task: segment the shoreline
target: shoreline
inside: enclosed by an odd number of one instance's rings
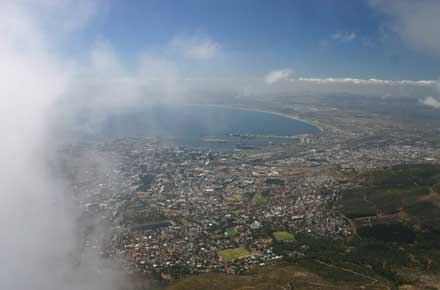
[[[314,121],[307,120],[291,115],[283,113],[268,110],[255,108],[245,107],[244,107],[240,105],[236,106],[232,105],[205,104],[195,103],[193,104],[189,104],[187,105],[196,106],[214,107],[221,108],[234,109],[252,111],[271,114],[274,115],[287,118],[293,120],[299,121],[314,127],[318,129],[320,131],[317,133],[322,133],[326,130],[323,128],[318,124]],[[295,135],[291,135],[293,136],[297,136],[302,135],[304,134],[299,134]],[[318,134],[316,133],[305,133],[308,134]]]

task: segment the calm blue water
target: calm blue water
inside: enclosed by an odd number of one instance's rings
[[[173,140],[179,145],[202,147],[236,147],[237,144],[247,146],[258,146],[271,143],[286,143],[293,142],[293,139],[279,138],[247,138],[231,137],[231,135],[254,135],[290,136],[307,133],[314,133],[320,131],[316,127],[301,121],[290,119],[285,117],[263,112],[239,109],[210,106],[187,105],[178,107],[168,106],[156,106],[139,109],[134,112],[112,115],[106,119],[102,126],[96,133],[94,137],[101,138],[140,137],[156,137]],[[206,142],[206,139],[222,139],[224,142]]]

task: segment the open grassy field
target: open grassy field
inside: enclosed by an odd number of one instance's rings
[[[242,200],[242,195],[240,194],[233,194],[229,196],[227,196],[226,195],[225,200],[232,202],[238,202]]]
[[[244,247],[240,247],[238,248],[237,248],[221,250],[218,253],[218,255],[228,261],[232,261],[237,259],[247,257],[252,255],[252,254],[249,250]]]
[[[278,241],[289,241],[294,239],[294,235],[286,231],[276,231],[278,232],[273,232],[273,234],[274,238]]]
[[[227,236],[232,237],[239,235],[239,231],[235,229],[229,229],[225,232]]]
[[[266,197],[259,195],[257,195],[252,198],[252,202],[259,204],[265,204],[269,202],[269,199]]]

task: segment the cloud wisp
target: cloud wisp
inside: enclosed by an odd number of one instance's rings
[[[384,26],[387,31],[398,36],[401,41],[409,47],[431,57],[440,58],[440,39],[437,27],[440,27],[440,19],[438,16],[440,13],[440,2],[436,0],[413,1],[409,0],[370,0],[370,6],[386,16],[386,22]],[[440,101],[427,92],[428,97],[420,97],[419,102],[428,107],[436,109],[440,109]],[[433,86],[432,94],[440,92],[440,82],[432,81],[414,83],[417,85],[426,85]]]
[[[327,84],[332,83],[362,85],[386,85],[397,86],[401,85],[422,86],[432,86],[436,85],[437,81],[433,80],[387,80],[371,78],[370,79],[348,78],[300,78],[296,79],[292,79],[292,81],[300,81],[321,84]]]
[[[101,262],[97,255],[87,255],[79,266],[75,265],[75,251],[80,241],[75,233],[77,220],[79,213],[68,186],[60,177],[56,177],[49,165],[55,156],[54,137],[49,129],[51,111],[62,95],[66,95],[72,81],[73,73],[70,65],[49,51],[54,46],[42,20],[54,13],[68,14],[74,17],[76,11],[84,12],[83,1],[66,1],[54,3],[50,1],[1,1],[0,6],[0,63],[0,76],[3,80],[0,84],[0,128],[2,132],[2,141],[0,145],[0,157],[2,161],[0,168],[0,195],[2,207],[0,213],[0,225],[2,229],[0,233],[0,289],[28,290],[72,290],[76,289],[93,290],[118,289],[112,282],[115,273],[103,269],[97,270]],[[58,31],[65,34],[56,37],[68,38],[72,30],[63,28]],[[83,23],[76,22],[74,27],[80,27]],[[38,7],[37,11],[28,7]]]
[[[357,37],[357,34],[354,32],[337,32],[331,36],[331,39],[335,41],[344,43],[346,42],[350,42],[354,41]]]
[[[90,52],[86,61],[76,66],[65,93],[57,100],[52,109],[52,120],[59,120],[50,128],[58,135],[69,139],[82,133],[92,134],[97,131],[108,116],[115,113],[120,113],[142,107],[152,103],[178,104],[184,100],[187,95],[187,90],[185,82],[178,68],[177,63],[163,56],[143,53],[137,56],[135,65],[129,68],[121,59],[117,52],[108,43],[98,42]],[[81,118],[78,122],[78,116],[88,116]]]
[[[191,59],[198,60],[208,60],[214,58],[219,52],[221,48],[221,45],[206,35],[200,34],[180,34],[173,37],[170,43],[171,47],[175,48],[182,53],[184,57]]]
[[[294,72],[295,71],[291,68],[283,68],[285,69],[280,69],[274,70],[268,73],[264,78],[266,83],[270,85],[280,81],[289,79],[289,78]]]
[[[419,1],[405,0],[370,0],[370,3],[373,8],[379,11],[388,18],[386,25],[389,31],[398,35],[406,44],[415,49],[424,53],[438,57],[440,56],[440,39],[438,31],[438,27],[440,27],[440,19],[438,16],[440,13],[440,1],[434,0],[423,0]]]
[[[437,81],[433,80],[393,80],[377,79],[373,78],[369,79],[331,77],[323,78],[290,77],[290,71],[278,70],[269,72],[263,79],[251,79],[243,82],[233,81],[230,83],[237,87],[235,91],[240,91],[242,95],[249,97],[265,98],[282,96],[284,97],[308,94],[317,95],[350,94],[358,96],[371,97],[381,97],[385,96],[398,98],[403,97],[408,98],[421,98],[436,92]]]
[[[431,96],[429,96],[425,98],[420,100],[420,103],[428,107],[430,107],[436,109],[440,109],[440,100],[437,99]]]

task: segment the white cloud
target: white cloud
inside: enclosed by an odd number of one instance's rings
[[[0,221],[0,289],[26,290],[89,289],[97,290],[106,289],[115,289],[110,285],[111,277],[104,274],[105,270],[98,274],[97,259],[93,256],[82,253],[80,266],[75,267],[72,256],[79,254],[73,251],[78,247],[75,223],[77,216],[71,193],[58,178],[54,178],[47,162],[54,157],[53,137],[49,129],[49,113],[60,97],[68,91],[72,75],[70,66],[49,49],[58,45],[59,40],[69,36],[73,29],[55,28],[49,29],[43,21],[56,12],[76,19],[75,29],[81,26],[86,19],[80,17],[69,3],[86,3],[81,1],[54,1],[44,0],[8,1],[2,0],[0,4],[0,113],[0,129],[2,133],[2,141],[0,145],[0,196],[1,200]],[[55,36],[51,32],[55,29],[60,33]]]
[[[266,82],[266,79],[263,77],[246,79],[238,78],[226,78],[218,79],[214,78],[198,79],[185,79],[185,91],[187,96],[193,96],[196,100],[217,99],[222,99],[226,96],[234,96],[255,99],[264,98],[291,97],[308,95],[327,96],[342,94],[350,94],[355,96],[370,97],[382,97],[386,96],[389,98],[413,98],[416,100],[436,93],[436,81],[430,80],[395,80],[373,79],[343,78],[284,78],[284,81],[277,82],[276,85]]]
[[[396,86],[401,85],[424,86],[433,86],[438,83],[434,80],[420,80],[416,81],[412,80],[387,80],[371,78],[369,79],[347,78],[299,78],[292,81],[300,81],[313,83],[320,84],[325,84],[336,83],[343,84],[366,85],[387,85]]]
[[[0,7],[0,76],[0,129],[2,133],[2,141],[0,145],[0,158],[3,162],[0,168],[0,192],[2,203],[0,214],[0,226],[4,229],[0,233],[0,289],[55,289],[50,286],[56,284],[61,287],[62,272],[67,270],[67,252],[71,245],[68,234],[71,229],[68,219],[61,209],[57,209],[53,204],[56,199],[56,187],[48,177],[44,158],[46,151],[46,112],[51,103],[63,92],[66,82],[66,74],[58,61],[46,53],[43,33],[39,30],[33,14],[14,2],[2,1]],[[59,267],[52,267],[59,261],[63,261]],[[53,245],[52,241],[57,241],[57,245]],[[25,175],[27,182],[22,182]]]
[[[401,39],[411,47],[425,53],[439,57],[440,55],[440,40],[438,27],[440,27],[440,1],[436,0],[370,0],[371,6],[387,16],[389,21],[386,25],[390,31],[397,33]]]
[[[52,128],[58,135],[67,138],[73,138],[85,131],[90,134],[99,131],[103,121],[110,115],[116,112],[128,111],[150,103],[178,103],[186,97],[186,84],[178,69],[177,63],[160,55],[140,54],[136,59],[135,66],[127,66],[109,43],[99,42],[90,52],[88,58],[84,63],[80,63],[74,70],[74,74],[65,93],[54,108],[52,119],[57,120]],[[77,115],[87,115],[88,117],[81,118],[81,122],[78,121]]]
[[[294,72],[295,71],[291,68],[283,68],[285,69],[280,69],[274,70],[268,73],[265,77],[265,82],[268,84],[273,84],[280,81],[285,80],[287,80]]]
[[[334,34],[331,37],[332,40],[340,42],[349,42],[353,41],[357,38],[357,34],[354,32],[338,32]]]
[[[176,63],[164,57],[156,55],[144,54],[139,55],[136,61],[135,67],[130,69],[125,65],[118,54],[108,45],[99,44],[91,51],[89,62],[84,64],[72,87],[73,91],[68,92],[76,103],[81,97],[85,105],[90,109],[104,113],[108,112],[116,108],[121,109],[134,107],[143,102],[160,101],[176,102],[177,100],[185,95],[181,81],[182,79]]]
[[[362,95],[366,97],[374,96],[379,97],[386,96],[399,98],[400,97],[409,97],[418,98],[435,92],[436,81],[432,80],[388,80],[371,78],[367,79],[349,78],[304,78],[290,79],[289,82],[290,83],[289,87],[291,91],[302,92],[311,92],[311,93],[328,95],[342,93],[357,95]]]
[[[440,100],[437,99],[431,96],[424,98],[419,101],[424,105],[435,109],[440,109]]]
[[[190,35],[186,34],[181,34],[173,37],[170,43],[172,47],[173,47],[181,51],[181,52],[185,57],[198,60],[205,60],[213,58],[220,51],[221,45],[217,42],[205,35],[197,34]]]
[[[357,43],[363,46],[364,47],[370,47],[374,44],[373,43],[370,39],[364,36],[359,35],[355,32],[351,31],[345,31],[341,32],[341,31],[330,35],[328,38],[323,39],[320,41],[320,45],[322,48],[326,48],[331,46],[335,44],[340,44]]]
[[[435,93],[436,89],[437,81],[433,80],[389,80],[372,78],[368,79],[350,78],[352,77],[341,78],[337,77],[321,78],[305,78],[303,77],[293,78],[286,74],[270,72],[264,79],[254,79],[240,82],[239,80],[231,81],[231,85],[235,85],[235,91],[241,92],[238,95],[249,97],[263,98],[268,97],[292,96],[308,94],[321,95],[349,94],[368,97],[381,97],[385,96],[398,98],[403,97],[411,97],[417,99]],[[270,81],[279,78],[284,79],[275,86],[270,82],[267,81],[267,76],[271,76]]]

